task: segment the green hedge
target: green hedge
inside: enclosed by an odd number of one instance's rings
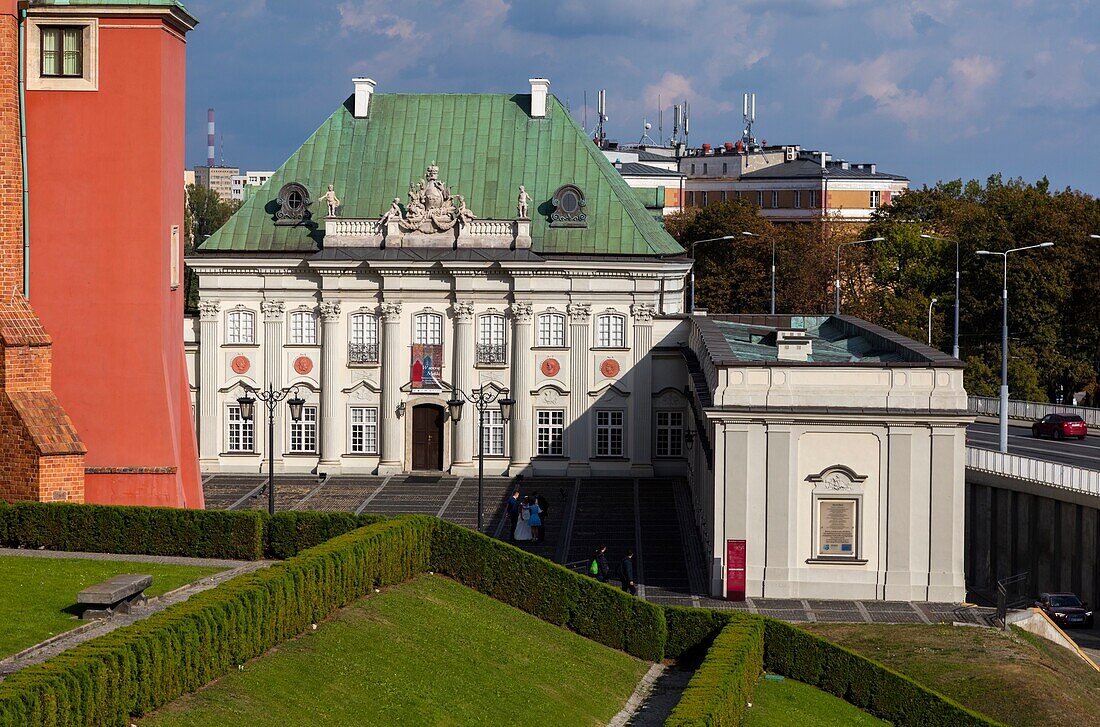
[[[676,706],[665,722],[666,727],[734,727],[740,725],[744,711],[763,669],[765,625],[759,617],[735,618],[716,635],[706,657],[689,682]]]
[[[734,617],[731,613],[712,609],[672,606],[664,606],[668,634],[665,649],[665,657],[670,658],[694,660],[703,656],[716,636]]]
[[[428,569],[434,519],[411,516],[383,522],[349,533],[258,572],[235,579],[137,623],[78,646],[46,662],[20,670],[0,684],[0,726],[47,725],[51,727],[129,725],[131,716],[142,716],[188,692],[193,691],[290,638],[378,586],[401,582]]]
[[[369,514],[357,515],[340,512],[314,512],[308,511],[296,512],[291,511],[277,513],[266,521],[264,552],[270,557],[284,559],[350,531],[385,520],[385,516]]]
[[[874,661],[790,624],[765,617],[765,665],[768,671],[779,673],[831,693],[881,718],[901,727],[916,725],[923,727],[959,727],[999,725],[999,723],[973,711]]]
[[[474,589],[553,624],[566,627],[590,639],[650,661],[659,661],[663,657],[667,631],[663,609],[629,594],[502,542],[445,521],[439,521],[432,546],[432,562],[435,569]]]

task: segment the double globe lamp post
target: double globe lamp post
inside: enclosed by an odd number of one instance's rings
[[[296,422],[301,421],[305,400],[299,397],[297,386],[275,390],[273,383],[269,383],[267,390],[261,391],[245,386],[246,395],[237,399],[242,419],[246,421],[254,421],[256,399],[263,401],[268,411],[268,436],[267,440],[268,458],[268,482],[266,486],[268,494],[268,511],[271,516],[275,514],[274,450],[274,434],[275,412],[279,403],[288,396],[292,396],[287,402],[292,420]],[[255,394],[255,399],[250,394]]]
[[[507,389],[499,390],[495,388],[483,386],[468,393],[458,388],[452,388],[452,397],[447,403],[451,419],[457,427],[460,420],[464,403],[468,400],[476,408],[479,416],[478,427],[479,448],[478,455],[478,496],[477,529],[479,533],[483,533],[484,493],[485,418],[486,409],[499,399],[499,406],[502,424],[506,425],[510,421],[515,400],[510,398]]]

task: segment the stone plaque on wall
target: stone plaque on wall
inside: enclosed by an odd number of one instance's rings
[[[856,557],[857,499],[818,499],[818,555],[828,557]]]

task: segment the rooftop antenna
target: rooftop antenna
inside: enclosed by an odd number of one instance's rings
[[[683,105],[683,127],[684,141],[685,147],[689,142],[689,136],[690,132],[689,123],[689,105],[685,98]]]
[[[219,135],[219,153],[220,159],[219,166],[225,167],[224,158],[224,135]]]
[[[655,145],[655,143],[648,133],[651,129],[652,125],[647,119],[643,118],[643,133],[639,141],[639,145],[645,145],[647,142],[651,145]]]
[[[663,127],[663,108],[660,93],[658,99],[658,119],[659,141],[660,146],[664,146]]]
[[[755,93],[745,93],[743,96],[743,117],[744,127],[742,141],[746,149],[756,145],[756,140],[752,133],[752,126],[756,118],[756,102]]]
[[[587,108],[588,110],[587,101],[587,92],[585,89],[583,92],[583,105],[582,116],[583,114],[582,128],[587,135]]]
[[[670,138],[670,144],[674,146],[678,144],[682,117],[682,109],[680,104],[673,104],[673,125],[672,134]]]
[[[606,136],[604,127],[605,123],[608,119],[606,112],[606,89],[600,89],[598,97],[598,122],[596,127],[595,138],[598,148],[604,148],[606,139]]]

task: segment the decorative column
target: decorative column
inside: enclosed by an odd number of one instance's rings
[[[284,319],[285,303],[280,300],[263,300],[260,307],[264,317],[264,359],[263,370],[265,379],[257,382],[261,389],[266,388],[266,384],[270,383],[278,390],[285,386],[283,364]],[[273,449],[276,467],[282,466],[281,456],[284,451],[283,441],[283,407],[278,407],[275,412],[274,440],[265,444]]]
[[[571,303],[566,307],[570,320],[570,340],[571,344],[570,369],[570,416],[567,454],[570,459],[568,467],[569,474],[584,476],[590,473],[589,460],[591,447],[590,438],[591,418],[589,410],[590,328],[591,305]]]
[[[403,366],[400,330],[402,307],[401,302],[382,302],[381,309],[384,326],[382,342],[383,350],[382,384],[380,422],[381,426],[381,454],[379,466],[379,474],[392,474],[401,472],[403,468],[403,452],[404,440],[402,424],[396,410],[401,400],[401,388],[407,367],[407,360]]]
[[[216,466],[219,458],[220,446],[218,442],[218,423],[221,415],[217,404],[219,343],[218,332],[220,305],[219,300],[204,300],[199,301],[200,320],[199,399],[198,403],[200,459],[205,466]]]
[[[531,398],[533,361],[531,356],[534,340],[531,303],[516,301],[511,307],[513,326],[512,387],[511,396],[515,401],[512,417],[512,436],[510,444],[510,475],[522,474],[529,467],[532,455],[532,403]]]
[[[652,404],[653,384],[651,355],[653,319],[655,308],[651,303],[637,303],[632,306],[632,313],[634,321],[634,363],[632,375],[632,385],[633,415],[631,423],[633,430],[633,438],[632,471],[639,476],[652,476],[653,472],[651,447],[653,427],[652,414]]]
[[[320,306],[322,320],[320,433],[321,437],[320,464],[329,468],[338,467],[343,447],[341,442],[343,433],[342,408],[340,404],[340,366],[342,359],[340,342],[338,336],[338,325],[340,317],[340,303],[333,301],[323,301]]]
[[[475,349],[473,324],[474,314],[473,302],[468,301],[456,301],[453,306],[455,327],[454,368],[453,382],[456,388],[467,393],[471,392],[474,369],[473,353]],[[469,416],[461,418],[457,424],[453,424],[454,447],[452,468],[472,467],[473,463],[476,417]]]

